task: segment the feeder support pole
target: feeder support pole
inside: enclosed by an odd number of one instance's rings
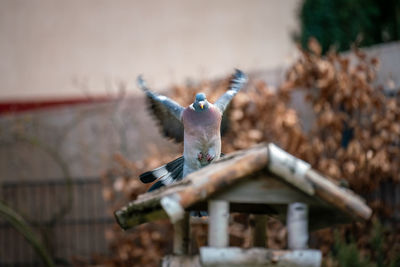
[[[308,230],[308,206],[304,203],[296,202],[288,205],[287,218],[288,243],[288,248],[292,250],[307,249],[308,247],[308,237],[309,239]]]
[[[173,253],[176,255],[186,255],[188,254],[189,242],[189,216],[187,212],[186,213],[185,211],[184,218],[174,223],[174,232],[173,249]]]
[[[219,247],[217,248],[227,247],[229,244],[229,235],[228,231],[229,221],[229,202],[221,200],[209,200],[208,205],[209,218],[208,241],[210,247]]]

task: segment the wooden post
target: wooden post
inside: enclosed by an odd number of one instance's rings
[[[308,207],[305,203],[296,202],[288,205],[287,220],[288,242],[288,248],[292,250],[304,249],[308,248]]]
[[[229,202],[220,200],[209,200],[208,205],[209,218],[208,241],[210,247],[218,247],[220,248],[229,246],[229,235],[228,231],[229,221]]]
[[[266,227],[267,217],[266,215],[262,215],[256,214],[258,215],[254,215],[255,220],[255,224],[253,232],[253,246],[257,247],[261,247],[265,248],[266,246]]]
[[[173,253],[176,255],[184,255],[188,254],[189,240],[189,216],[187,212],[185,212],[184,218],[175,223],[174,224],[174,236],[173,249]]]

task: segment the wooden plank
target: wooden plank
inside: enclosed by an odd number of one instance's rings
[[[133,226],[137,225],[151,221],[154,221],[163,219],[168,218],[167,214],[164,210],[159,208],[159,209],[150,210],[150,211],[135,210],[127,212],[127,211],[123,209],[115,211],[114,215],[118,224],[119,224],[122,229],[126,230],[132,227]]]
[[[321,265],[322,255],[319,250],[298,250],[294,251],[288,250],[274,250],[258,248],[244,249],[236,247],[223,248],[203,247],[200,250],[200,261],[203,266],[258,266],[285,267],[318,267]]]
[[[271,204],[269,205],[278,204],[287,204],[295,202],[303,202],[311,205],[322,206],[325,204],[311,197],[306,194],[282,181],[278,180],[279,179],[271,176],[264,172],[261,177],[250,178],[246,179],[224,191],[212,197],[215,199],[219,199],[237,203]]]
[[[309,181],[305,179],[305,173],[312,167],[307,163],[297,158],[283,150],[271,142],[268,146],[269,154],[269,161],[268,166],[270,171],[277,175],[282,179],[286,181],[296,187],[300,189],[305,193],[311,196],[314,195],[314,189]]]
[[[200,260],[198,255],[190,256],[184,256],[166,255],[162,260],[162,262],[161,267],[201,267]]]
[[[313,185],[315,189],[315,195],[323,200],[339,209],[354,218],[368,220],[372,214],[372,210],[365,203],[360,197],[350,190],[345,188],[341,188],[328,179],[324,177],[320,174],[314,170],[308,170],[305,176]]]

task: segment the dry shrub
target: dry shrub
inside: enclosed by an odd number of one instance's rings
[[[315,53],[303,53],[303,57],[294,65],[288,73],[288,78],[294,86],[304,88],[307,92],[307,98],[311,103],[317,119],[313,129],[307,137],[307,153],[299,155],[311,163],[314,167],[336,179],[346,179],[352,188],[361,193],[375,189],[381,181],[392,180],[398,182],[400,178],[399,165],[400,117],[399,100],[398,96],[389,98],[385,96],[380,86],[373,86],[378,62],[377,58],[370,58],[362,51],[355,49],[353,60],[330,51],[325,59]]]
[[[388,180],[399,181],[399,152],[400,116],[399,97],[386,97],[380,87],[373,85],[379,60],[368,57],[362,50],[354,49],[352,57],[340,55],[331,50],[326,57],[321,57],[319,44],[315,40],[311,40],[309,46],[311,52],[302,51],[300,58],[288,71],[286,81],[277,89],[270,88],[265,82],[250,79],[248,86],[235,97],[231,105],[230,115],[231,119],[230,130],[223,140],[223,152],[228,153],[240,149],[244,149],[261,142],[275,142],[284,149],[310,163],[318,170],[334,179],[345,179],[351,188],[360,194],[364,194],[373,190],[383,181]],[[123,232],[117,228],[109,230],[108,237],[111,244],[112,257],[101,261],[111,266],[156,266],[163,255],[171,251],[171,227],[167,221],[142,225],[128,232]],[[105,174],[105,197],[111,204],[111,212],[138,196],[149,187],[140,183],[137,178],[140,173],[165,163],[179,155],[170,155],[161,159],[156,150],[141,162],[132,163],[117,155],[115,168]],[[191,104],[197,91],[205,91],[211,103],[225,91],[229,82],[228,78],[214,84],[203,82],[197,86],[178,86],[173,88],[170,96],[183,105]],[[290,107],[291,93],[295,90],[301,90],[306,93],[306,100],[311,106],[316,117],[311,131],[305,132],[302,128],[298,113]],[[250,247],[249,234],[249,216],[235,215],[231,229],[231,240],[238,246]],[[278,222],[272,220],[269,224],[269,247],[280,248],[285,246],[285,228]],[[368,245],[364,238],[370,230],[370,224],[353,225],[343,229],[353,231],[363,252],[368,254]],[[317,238],[316,244],[327,254],[330,250],[333,240],[328,229]],[[202,225],[194,227],[195,236],[204,242],[206,228]],[[382,210],[382,203],[375,201],[372,205],[376,212]],[[399,240],[396,236],[387,240]],[[391,254],[389,247],[386,253]],[[390,216],[390,211],[385,214]]]

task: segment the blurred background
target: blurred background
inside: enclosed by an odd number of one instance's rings
[[[400,67],[400,2],[371,0],[331,1],[326,0],[244,1],[125,1],[121,0],[49,1],[1,0],[0,8],[0,266],[91,266],[157,266],[161,257],[171,251],[171,227],[168,222],[147,224],[125,233],[115,225],[112,212],[148,189],[136,179],[141,172],[158,166],[180,154],[182,147],[162,138],[147,111],[144,97],[135,84],[136,77],[142,73],[153,90],[171,96],[183,105],[191,103],[195,92],[205,91],[215,98],[225,91],[229,77],[236,67],[249,74],[249,84],[232,102],[231,130],[223,140],[223,151],[227,153],[262,142],[274,142],[291,153],[309,162],[316,168],[354,190],[365,198],[374,210],[374,217],[366,224],[356,223],[314,233],[309,244],[324,251],[325,266],[400,266],[400,111],[399,107]],[[231,232],[231,243],[245,247],[252,243],[247,234],[253,218],[239,214],[234,216]],[[271,218],[268,237],[269,247],[285,248],[285,227]],[[193,226],[194,235],[200,240],[204,239],[206,225]]]

